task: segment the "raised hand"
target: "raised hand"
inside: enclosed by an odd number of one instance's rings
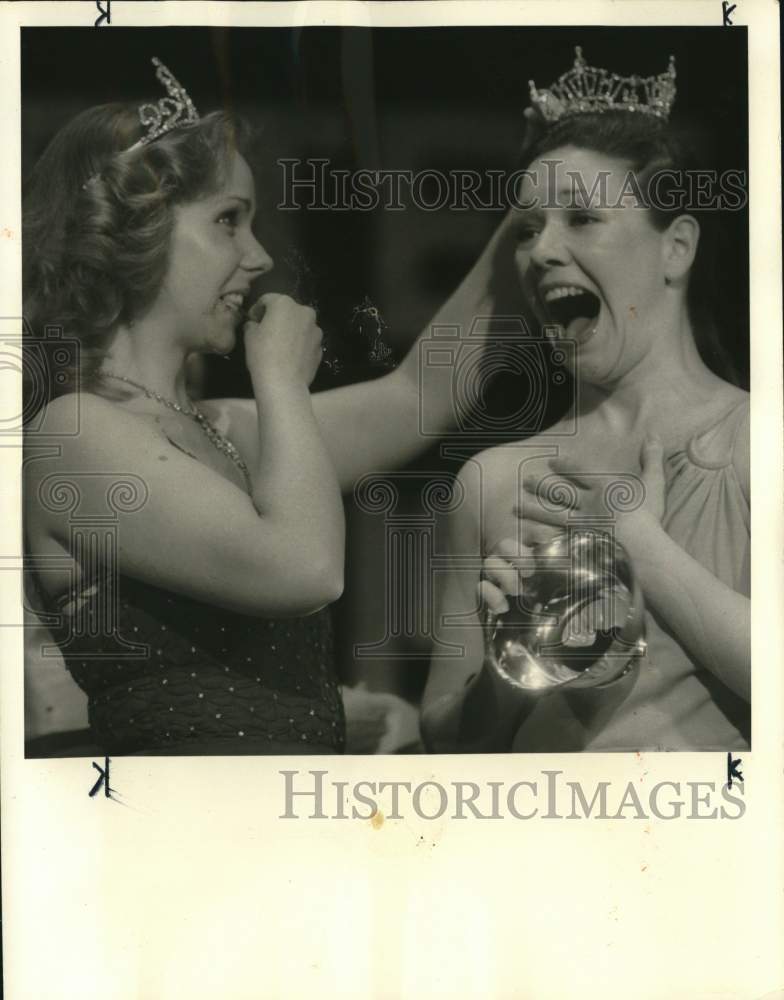
[[[309,386],[314,378],[322,358],[322,332],[316,322],[316,313],[311,307],[302,305],[284,294],[268,293],[259,298],[249,312],[249,318],[244,327],[247,366],[253,376],[293,382]]]

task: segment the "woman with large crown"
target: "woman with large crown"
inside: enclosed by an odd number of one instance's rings
[[[516,210],[511,213],[517,239],[514,259],[524,294],[540,321],[573,343],[576,393],[570,410],[559,423],[522,443],[489,449],[465,464],[459,476],[465,503],[449,517],[453,570],[442,577],[438,608],[440,655],[433,659],[423,706],[423,731],[432,751],[738,750],[749,746],[750,632],[749,395],[733,383],[721,356],[711,309],[715,279],[710,267],[717,211],[702,211],[678,195],[691,164],[687,150],[667,121],[675,95],[675,61],[659,77],[623,77],[587,65],[579,48],[574,67],[545,92],[531,84],[532,107],[527,113],[533,132]],[[487,626],[530,597],[539,552],[576,525],[609,523],[631,563],[646,603],[647,650],[631,686],[620,678],[587,696],[573,686],[556,684],[538,698],[498,668]],[[636,498],[606,509],[614,480],[637,483]],[[593,641],[579,622],[572,639],[577,648]],[[448,642],[456,654],[443,656]]]

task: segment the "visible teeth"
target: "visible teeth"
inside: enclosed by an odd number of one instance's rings
[[[565,297],[585,294],[585,290],[574,286],[558,286],[549,289],[545,292],[543,298],[546,303]]]
[[[230,308],[237,310],[242,308],[244,296],[240,293],[232,292],[221,296],[222,301]]]

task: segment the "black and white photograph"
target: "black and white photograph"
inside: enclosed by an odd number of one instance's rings
[[[278,29],[25,29],[22,33],[23,240],[28,442],[25,459],[26,585],[34,627],[25,632],[29,755],[748,750],[750,738],[750,584],[747,55],[744,29],[292,28]],[[470,48],[472,61],[457,78],[450,70]]]
[[[5,141],[0,446],[6,467],[1,585],[4,931],[10,1000],[355,997],[399,998],[773,998],[784,974],[773,944],[781,934],[781,661],[782,431],[779,50],[768,0],[670,4],[447,3],[20,4],[4,12]],[[32,959],[41,892],[55,977]]]

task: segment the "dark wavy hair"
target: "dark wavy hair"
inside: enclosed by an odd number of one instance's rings
[[[46,397],[93,386],[112,330],[142,316],[159,293],[167,268],[174,207],[209,195],[221,185],[233,152],[245,152],[251,135],[246,123],[219,111],[176,129],[150,143],[132,148],[143,134],[136,104],[106,104],[83,111],[56,134],[32,171],[23,199],[23,293],[26,334],[40,349],[47,328],[59,329],[79,343],[78,360],[49,385]]]
[[[682,177],[706,167],[704,152],[685,129],[678,129],[650,115],[619,111],[600,113],[583,113],[564,118],[535,136],[523,151],[521,164],[525,167],[559,148],[574,146],[627,162],[637,182],[652,223],[659,231],[663,231],[680,215],[687,213],[699,221],[701,233],[696,256],[689,277],[687,305],[697,347],[703,360],[715,373],[736,384],[741,384],[738,369],[722,340],[716,318],[719,261],[723,251],[724,234],[715,210],[708,211],[686,203],[670,208],[661,207],[669,188],[658,183],[667,177],[661,172],[670,171]],[[653,197],[652,186],[657,177],[658,195]],[[679,182],[674,176],[670,182],[675,188]]]

